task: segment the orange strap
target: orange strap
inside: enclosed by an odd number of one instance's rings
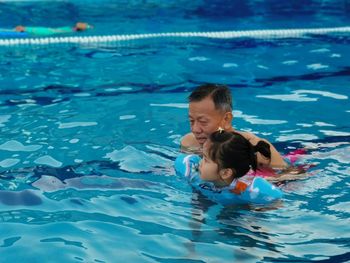
[[[236,182],[235,188],[231,189],[231,192],[238,195],[245,191],[248,186],[249,185],[241,181],[237,181],[237,184]]]

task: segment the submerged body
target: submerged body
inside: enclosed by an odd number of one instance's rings
[[[30,35],[42,36],[46,36],[58,34],[72,33],[76,31],[71,27],[60,27],[56,28],[40,27],[25,27],[25,31],[24,32],[28,33]]]

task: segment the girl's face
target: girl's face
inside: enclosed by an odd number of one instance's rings
[[[214,182],[214,183],[220,181],[221,179],[220,175],[219,174],[218,164],[209,158],[208,153],[208,148],[209,146],[207,141],[204,145],[203,150],[203,157],[199,167],[200,176],[202,180]]]

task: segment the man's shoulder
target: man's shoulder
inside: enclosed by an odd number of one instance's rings
[[[250,132],[242,131],[235,131],[240,134],[249,141],[252,145],[256,145],[260,140],[263,140],[267,142],[266,140],[261,138],[254,134]]]
[[[181,146],[184,147],[194,147],[199,146],[199,145],[194,135],[192,134],[194,133],[189,133],[185,135],[184,135],[181,140]]]

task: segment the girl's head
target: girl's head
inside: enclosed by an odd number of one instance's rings
[[[218,185],[227,185],[231,183],[233,179],[244,176],[252,168],[255,172],[257,168],[257,161],[256,152],[259,152],[267,158],[271,158],[270,145],[263,141],[259,141],[257,145],[253,146],[248,140],[238,133],[234,132],[228,132],[223,130],[219,130],[211,134],[208,141],[205,143],[203,151],[203,159],[200,166],[200,173],[203,180],[211,181]]]

